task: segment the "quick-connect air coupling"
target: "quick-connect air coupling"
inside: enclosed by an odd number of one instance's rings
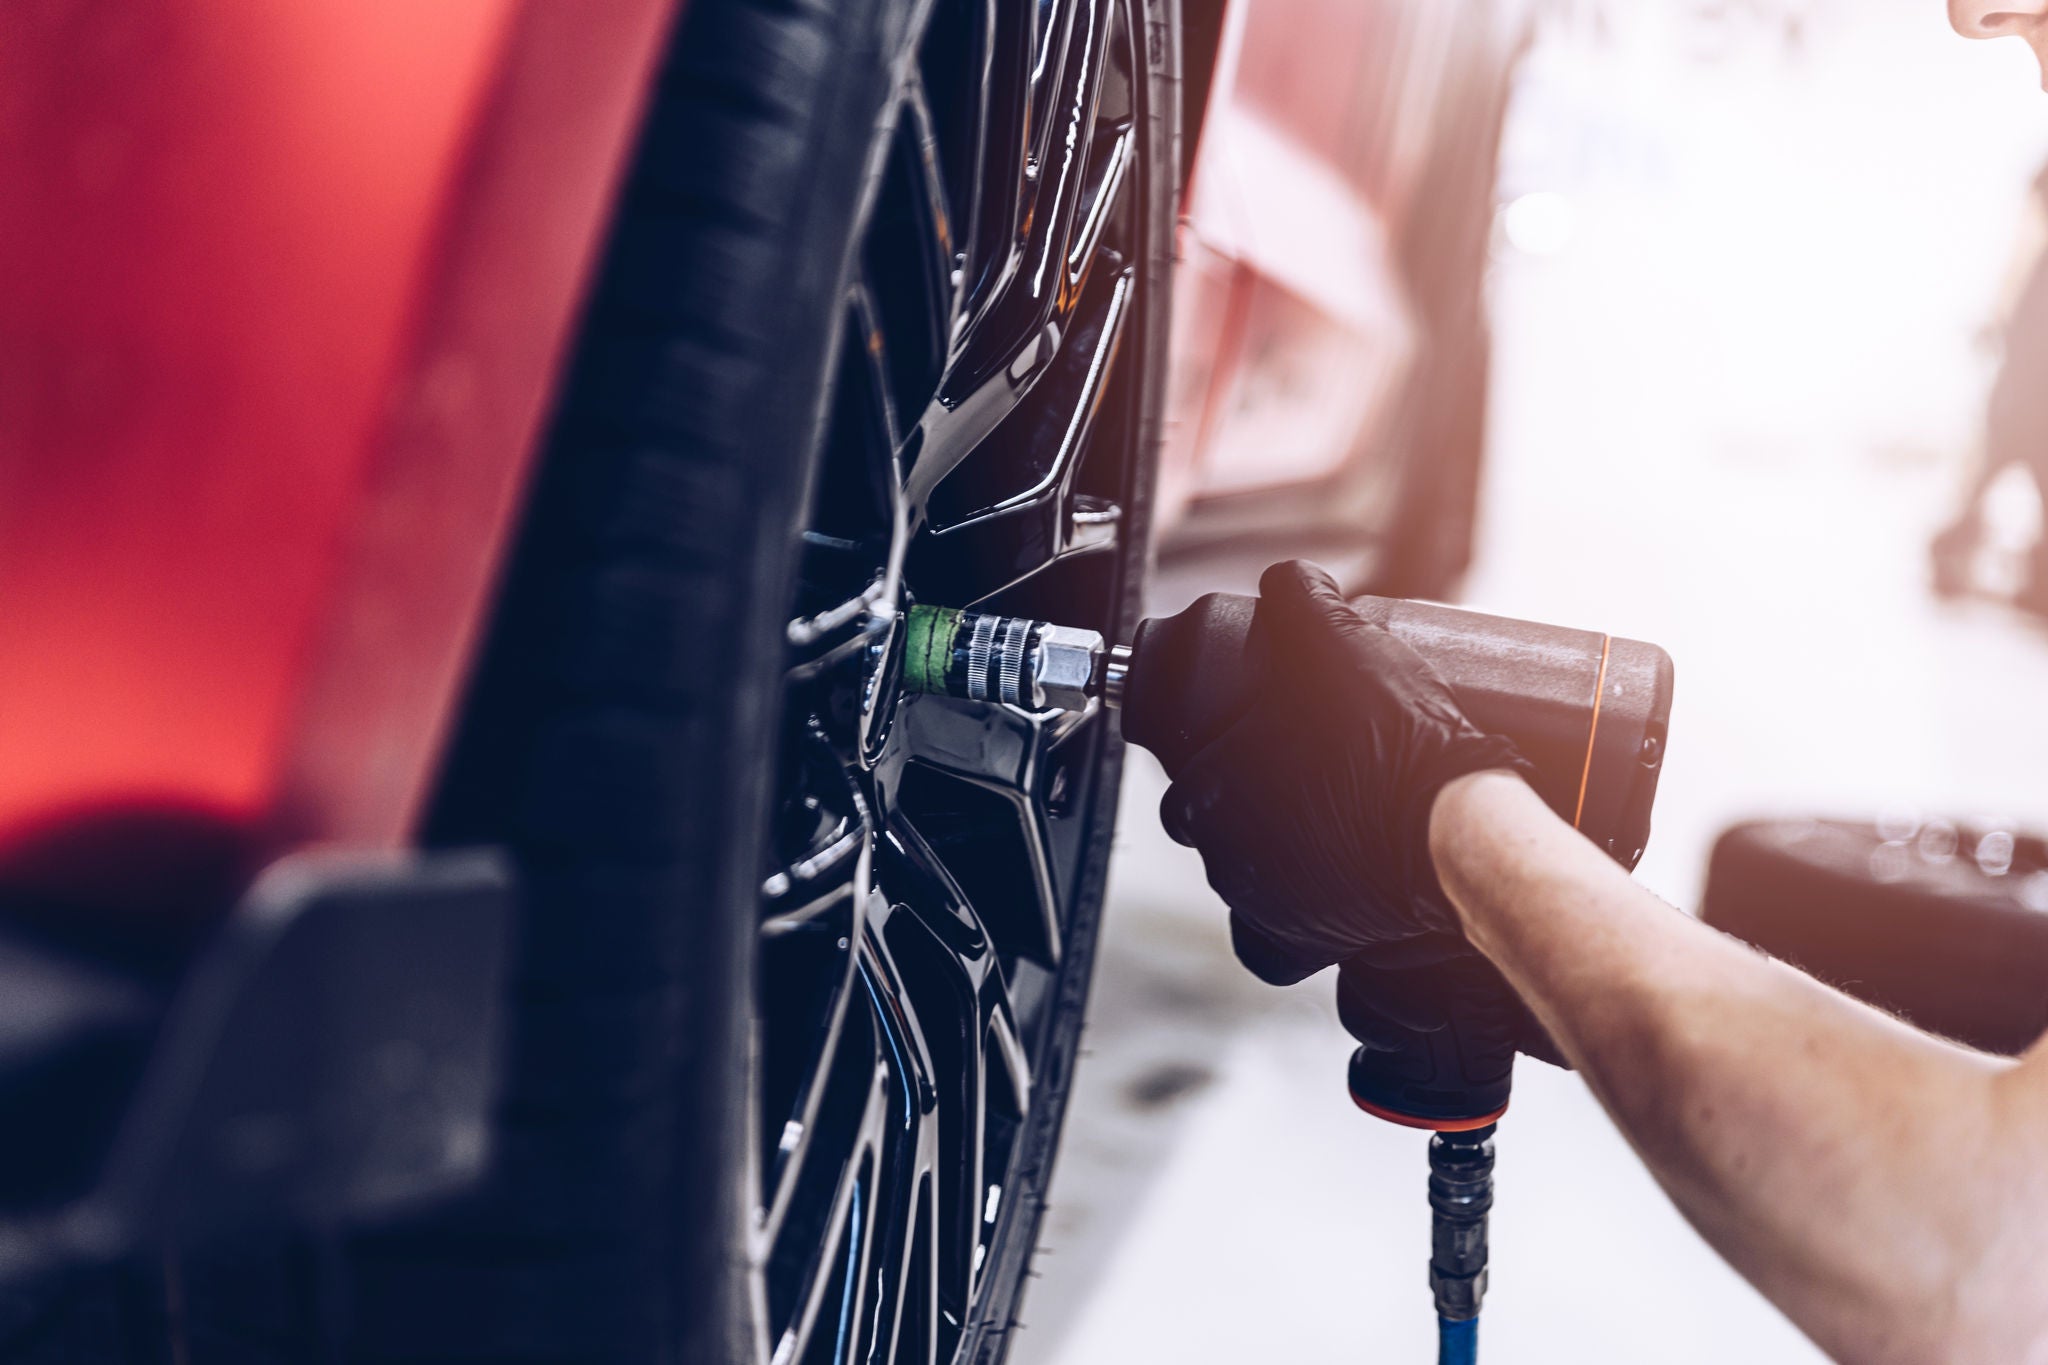
[[[1488,1218],[1493,1202],[1494,1125],[1468,1131],[1436,1133],[1429,1142],[1429,1201],[1432,1211],[1432,1249],[1430,1279],[1440,1317],[1451,1322],[1476,1319],[1487,1286]]]
[[[905,690],[1015,706],[1034,711],[1083,709],[1103,696],[1109,652],[1100,633],[1051,623],[943,607],[917,605],[907,611],[903,679]]]

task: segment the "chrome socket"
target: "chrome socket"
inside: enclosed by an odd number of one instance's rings
[[[1098,632],[1033,620],[938,607],[914,606],[908,612],[904,677],[905,690],[1014,706],[1035,712],[1088,710],[1103,695],[1111,652]]]

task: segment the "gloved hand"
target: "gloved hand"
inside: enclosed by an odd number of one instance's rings
[[[1362,1042],[1349,1063],[1348,1085],[1355,1102],[1373,1114],[1409,1126],[1443,1129],[1494,1121],[1506,1109],[1511,1095],[1515,1052],[1522,1051],[1562,1066],[1563,1059],[1530,1012],[1487,960],[1468,949],[1418,966],[1403,962],[1419,941],[1412,940],[1347,958],[1339,972],[1338,1005],[1345,1027]]]
[[[1337,999],[1340,1020],[1365,1050],[1386,1055],[1389,1067],[1399,1066],[1399,1057],[1415,1052],[1417,1036],[1447,1030],[1457,1038],[1456,1052],[1472,1079],[1506,1071],[1516,1051],[1560,1067],[1570,1068],[1560,1049],[1490,961],[1463,944],[1430,946],[1418,940],[1362,952],[1344,961],[1338,974]]]
[[[1182,768],[1162,801],[1161,818],[1170,836],[1201,851],[1210,883],[1231,907],[1233,938],[1241,961],[1272,984],[1289,984],[1375,945],[1424,938],[1438,945],[1458,945],[1457,922],[1438,882],[1428,847],[1429,816],[1438,791],[1458,776],[1489,769],[1532,770],[1507,739],[1482,733],[1467,719],[1449,685],[1413,649],[1352,611],[1329,574],[1300,560],[1266,570],[1247,647],[1260,685],[1248,710]]]

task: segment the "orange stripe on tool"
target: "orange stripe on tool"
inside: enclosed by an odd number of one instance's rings
[[[1433,1119],[1407,1114],[1371,1103],[1352,1093],[1354,1104],[1365,1113],[1402,1126],[1438,1132],[1468,1132],[1498,1121],[1507,1111],[1507,1104],[1483,1116],[1449,1119]]]
[[[1603,636],[1603,650],[1597,677],[1588,735],[1586,754],[1573,822],[1574,829],[1580,826],[1589,780],[1602,701],[1604,696],[1604,682],[1611,645],[1611,636]]]

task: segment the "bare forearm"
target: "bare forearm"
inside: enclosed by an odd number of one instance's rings
[[[2016,1341],[1984,1341],[2001,1319],[2017,1331],[1996,1254],[2039,1257],[2048,1245],[2017,1248],[2048,1215],[2048,1195],[2016,1135],[2001,1076],[2010,1066],[1930,1038],[1762,957],[1659,903],[1548,811],[1519,779],[1483,773],[1447,788],[1432,817],[1432,852],[1470,937],[1520,991],[1688,1216],[1726,1257],[1833,1353],[1860,1360],[1943,1360],[1965,1338],[2014,1359]],[[2011,1206],[2027,1202],[2043,1215],[2020,1228]],[[1972,1298],[1988,1294],[2005,1301],[1992,1313]]]

